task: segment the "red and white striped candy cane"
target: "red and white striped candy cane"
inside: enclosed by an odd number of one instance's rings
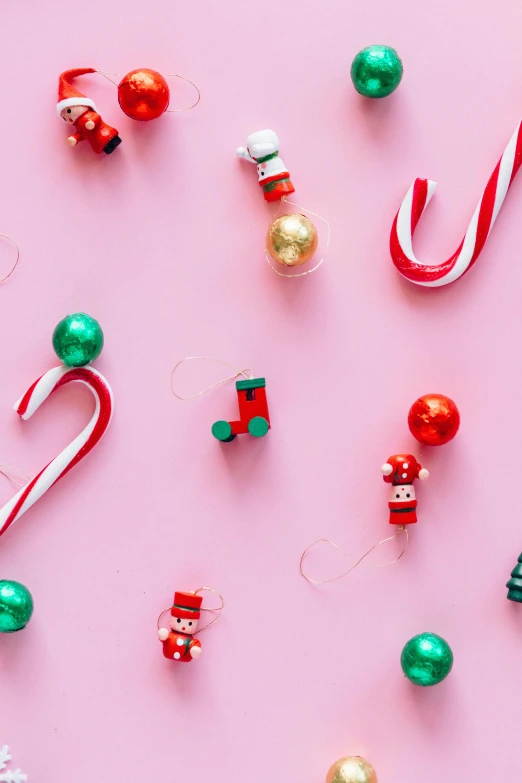
[[[409,280],[419,285],[433,287],[445,285],[456,280],[472,267],[483,248],[513,180],[522,162],[522,143],[521,122],[516,130],[491,176],[470,223],[463,241],[449,260],[438,265],[428,265],[418,260],[413,252],[412,239],[414,231],[436,188],[436,182],[424,179],[416,179],[410,188],[403,201],[393,224],[390,241],[390,249],[393,261],[399,272]]]
[[[113,407],[112,391],[107,381],[99,372],[89,367],[70,368],[61,366],[52,369],[37,380],[16,404],[14,409],[24,420],[30,418],[54,391],[69,382],[81,382],[89,388],[95,399],[95,412],[88,426],[56,457],[9,501],[0,510],[0,536],[18,519],[51,487],[82,459],[86,456],[102,437],[110,423]]]

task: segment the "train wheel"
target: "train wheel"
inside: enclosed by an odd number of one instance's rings
[[[262,437],[266,435],[268,431],[269,427],[269,422],[265,418],[260,416],[256,416],[251,419],[248,424],[248,430],[251,435],[255,437]]]
[[[229,442],[235,439],[236,435],[232,433],[232,429],[230,423],[224,420],[220,420],[215,422],[212,426],[212,433],[215,438],[222,442]]]

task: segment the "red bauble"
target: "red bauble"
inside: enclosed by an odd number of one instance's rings
[[[408,415],[408,425],[413,436],[420,442],[426,445],[433,446],[443,445],[454,438],[460,426],[460,416],[457,406],[450,398],[440,394],[429,394],[421,397],[412,405]]]
[[[166,110],[169,104],[170,96],[169,87],[164,77],[156,71],[149,69],[137,69],[125,75],[118,86],[118,97],[119,103],[124,113],[133,119],[141,121],[148,121],[160,117]]]

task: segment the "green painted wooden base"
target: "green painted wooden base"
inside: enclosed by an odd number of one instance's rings
[[[230,442],[235,439],[236,435],[232,434],[232,429],[230,423],[224,420],[220,420],[215,422],[212,426],[212,433],[215,438],[222,442]]]
[[[256,416],[249,421],[248,426],[248,430],[251,435],[255,437],[262,437],[266,435],[268,431],[269,427],[269,423],[265,418],[260,416]]]

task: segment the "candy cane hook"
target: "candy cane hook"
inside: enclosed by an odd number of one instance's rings
[[[390,240],[390,250],[393,262],[400,273],[410,281],[422,286],[437,287],[453,282],[466,273],[474,264],[483,248],[514,178],[522,162],[522,143],[521,122],[517,128],[490,178],[472,218],[465,236],[457,250],[447,261],[437,265],[429,265],[416,259],[412,246],[412,239],[416,226],[435,192],[436,182],[424,179],[416,179],[410,188],[403,201],[393,224]]]
[[[82,432],[56,457],[10,500],[0,510],[0,536],[18,519],[51,487],[90,452],[102,437],[110,423],[113,407],[112,391],[106,379],[97,371],[90,367],[71,367],[60,366],[50,370],[36,381],[15,405],[14,409],[24,420],[30,418],[54,391],[69,382],[81,382],[89,388],[95,399],[95,409],[92,419]]]

